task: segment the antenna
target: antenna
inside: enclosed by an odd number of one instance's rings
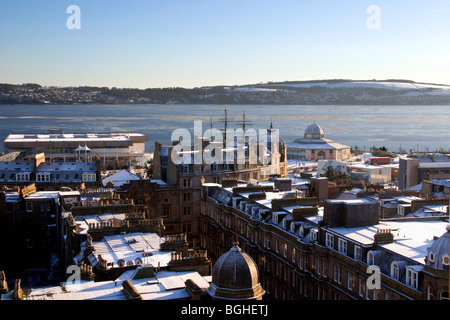
[[[230,122],[234,122],[233,120],[229,120],[228,117],[227,113],[227,109],[226,107],[224,111],[225,113],[225,117],[218,120],[219,122],[223,122],[224,123],[224,127],[225,128],[219,129],[223,131],[224,135],[224,143],[226,143],[226,132],[228,127],[228,123]]]
[[[236,125],[241,125],[244,133],[245,135],[246,124],[250,124],[251,126],[252,122],[252,121],[247,120],[246,117],[245,111],[244,109],[243,114],[242,120],[237,121]]]

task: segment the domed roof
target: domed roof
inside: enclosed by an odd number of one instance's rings
[[[257,266],[253,259],[236,244],[231,249],[220,257],[215,264],[212,273],[212,282],[208,291],[213,298],[220,299],[256,299],[261,297],[265,292],[262,288],[259,282],[259,274]]]
[[[448,269],[450,264],[450,223],[446,227],[447,232],[437,239],[434,242],[428,249],[428,254],[427,263],[428,265],[438,269]]]
[[[324,138],[324,132],[323,128],[319,125],[315,123],[314,123],[310,125],[305,129],[304,136],[307,139],[320,139]]]

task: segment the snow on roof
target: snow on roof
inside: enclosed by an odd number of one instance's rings
[[[383,248],[413,260],[420,264],[424,264],[424,259],[427,253],[427,249],[433,242],[433,236],[440,236],[445,232],[445,228],[449,221],[393,221],[383,221],[376,225],[352,228],[330,228],[330,230],[363,245],[372,245],[374,241],[374,236],[379,229],[390,229],[394,236],[394,243],[378,244]]]
[[[93,242],[95,249],[94,255],[98,259],[99,254],[109,263],[114,263],[113,267],[118,265],[118,260],[122,259],[126,262],[134,262],[138,257],[145,263],[157,267],[165,267],[171,259],[171,251],[160,251],[160,242],[164,241],[155,233],[132,233],[130,234],[124,234],[105,236],[102,241]],[[152,252],[151,256],[143,256],[147,252]]]
[[[133,180],[141,180],[139,179],[141,178],[125,169],[120,171],[102,179],[102,182],[103,186],[106,186],[108,182],[113,182],[115,187],[119,187],[123,185],[128,183]]]
[[[97,171],[97,166],[95,162],[76,162],[72,161],[70,162],[44,162],[40,163],[38,167],[36,168],[36,172],[40,172],[59,171],[59,172],[66,171],[72,171],[70,172],[77,171]]]
[[[287,148],[310,149],[324,149],[322,150],[330,149],[334,150],[339,149],[349,148],[350,147],[333,141],[328,139],[298,139],[297,141],[285,143]]]

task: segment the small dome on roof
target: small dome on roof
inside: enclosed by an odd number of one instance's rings
[[[259,274],[257,266],[253,259],[236,244],[232,248],[218,259],[214,266],[212,274],[212,282],[208,291],[211,296],[216,299],[234,299],[241,300],[260,299],[265,292],[262,288],[259,282]]]
[[[319,125],[315,123],[314,123],[310,125],[305,129],[304,136],[307,139],[320,139],[324,138],[324,132],[323,128]]]
[[[449,270],[450,260],[450,223],[446,227],[447,232],[442,235],[442,236],[435,240],[433,244],[428,248],[427,265],[438,269]]]

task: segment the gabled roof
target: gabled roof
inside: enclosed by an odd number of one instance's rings
[[[102,182],[104,186],[106,186],[108,182],[113,182],[115,187],[119,187],[123,185],[124,184],[128,183],[133,180],[141,180],[139,179],[141,178],[125,169],[120,171],[102,179]]]

